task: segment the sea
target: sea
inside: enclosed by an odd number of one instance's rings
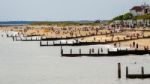
[[[35,21],[0,21],[0,26],[6,26],[19,25],[25,25],[30,24]]]
[[[141,72],[141,68],[143,65],[145,73],[146,74],[150,74],[150,56],[149,54],[145,55],[134,55],[110,57],[90,57],[86,56],[78,57],[62,57],[60,53],[60,47],[40,47],[40,42],[36,41],[30,41],[26,42],[20,41],[13,41],[12,38],[7,38],[3,32],[1,30],[0,35],[0,84],[150,84],[150,79],[127,79],[125,75],[125,69],[127,65],[129,68],[129,73],[134,74],[140,74]],[[117,63],[121,63],[121,73],[122,75],[120,79],[118,79],[117,70]],[[91,47],[104,47],[104,48],[109,46],[111,45],[97,45],[95,46],[88,46]],[[80,46],[76,48],[80,48],[82,46]]]

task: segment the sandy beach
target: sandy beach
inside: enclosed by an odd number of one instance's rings
[[[30,25],[26,25],[22,26],[14,26],[0,27],[0,30],[7,31],[14,31],[24,35],[25,36],[44,36],[48,38],[63,38],[80,37],[75,39],[79,41],[80,42],[101,42],[112,41],[111,45],[118,44],[119,44],[119,46],[127,47],[131,47],[133,43],[133,42],[137,42],[135,43],[138,44],[138,48],[140,49],[144,49],[144,47],[150,47],[150,42],[149,38],[145,39],[144,36],[146,37],[150,36],[150,28],[141,28],[143,27],[131,29],[132,28],[120,28],[116,29],[110,28],[105,28],[102,26],[68,26],[64,27],[58,26],[54,25],[56,26],[39,25],[41,26],[34,25],[36,26]],[[127,39],[131,39],[132,37],[132,39],[137,38],[136,40],[126,41],[117,42],[117,44],[115,41]],[[82,37],[83,36],[85,37]]]

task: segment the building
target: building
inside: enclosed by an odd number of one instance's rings
[[[147,14],[150,14],[150,6],[146,4],[144,4],[140,6],[134,6],[131,10],[130,8],[130,13],[134,16],[139,16]]]
[[[138,27],[142,26],[143,27],[150,27],[150,19],[129,19],[127,20],[116,20],[112,22],[112,25],[115,27],[132,27],[132,28],[140,26]],[[134,6],[134,7],[130,9],[130,13],[135,17],[136,16],[140,16],[148,14],[150,14],[150,6],[146,4],[144,4],[140,6]]]

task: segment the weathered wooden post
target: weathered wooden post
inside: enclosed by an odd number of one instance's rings
[[[40,46],[42,46],[42,42],[40,40]]]
[[[15,37],[11,37],[13,38],[13,42]]]
[[[53,42],[53,46],[55,44],[54,40]]]
[[[72,54],[72,49],[70,49],[70,54]]]
[[[121,78],[121,65],[122,64],[118,63],[118,78]]]
[[[144,67],[142,65],[141,69],[142,77],[143,79],[144,73]]]
[[[81,49],[79,49],[79,53],[81,56]]]
[[[126,67],[126,78],[128,78],[128,67]]]
[[[89,54],[91,54],[91,49],[89,49]]]
[[[48,45],[48,40],[47,42],[47,47]]]
[[[107,49],[108,53],[110,52],[109,49],[110,48]]]
[[[100,51],[98,47],[98,56],[100,53]]]
[[[101,48],[101,52],[103,52],[103,48]]]
[[[61,45],[61,57],[63,54],[63,50]]]
[[[60,46],[62,44],[60,40]]]

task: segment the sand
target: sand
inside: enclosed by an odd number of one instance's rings
[[[40,26],[26,25],[24,26],[16,26],[0,27],[0,30],[9,31],[15,31],[21,33],[25,36],[44,36],[50,38],[63,38],[74,37],[87,36],[89,37],[79,38],[77,39],[81,42],[99,42],[112,41],[123,40],[124,38],[129,39],[130,39],[132,35],[132,38],[137,38],[137,36],[141,38],[144,36],[150,36],[150,28],[141,28],[143,27],[138,28],[130,29],[132,28],[115,29],[110,29],[104,28],[101,26],[74,26],[58,27],[57,25],[51,26],[46,26],[44,25]],[[143,48],[145,46],[150,46],[150,40],[148,39],[139,39],[137,40],[128,41],[124,42],[121,42],[122,46],[130,46],[130,44],[134,41],[139,44],[139,48]],[[112,34],[107,34],[105,33],[110,33]],[[110,32],[115,32],[113,33]],[[101,35],[102,34],[104,35]]]

